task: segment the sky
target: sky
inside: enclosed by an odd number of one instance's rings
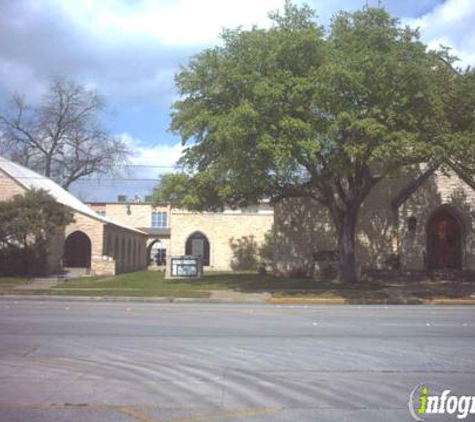
[[[45,92],[52,77],[66,76],[97,90],[106,97],[108,110],[103,123],[113,135],[122,137],[134,152],[130,160],[136,167],[131,167],[120,181],[103,180],[99,183],[86,181],[76,183],[70,190],[84,200],[106,201],[115,200],[118,194],[137,195],[149,195],[160,173],[171,171],[182,150],[180,139],[168,131],[170,123],[170,105],[178,98],[174,83],[174,75],[181,65],[186,65],[192,55],[219,43],[219,34],[223,28],[249,27],[255,24],[262,27],[269,26],[268,12],[282,8],[285,0],[38,0],[0,0],[0,107],[4,107],[13,93],[24,94],[33,104]],[[422,40],[432,48],[442,44],[450,47],[461,60],[460,66],[475,65],[475,0],[332,0],[309,0],[305,2],[316,10],[321,24],[327,25],[332,16],[340,10],[353,11],[366,5],[375,6],[382,5],[405,24],[420,28]]]

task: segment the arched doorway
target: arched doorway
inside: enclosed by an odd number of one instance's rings
[[[445,268],[456,269],[460,269],[462,265],[462,226],[458,218],[447,208],[442,208],[434,213],[430,219],[427,228],[427,247],[428,269],[440,269]]]
[[[185,251],[186,255],[201,256],[203,261],[203,266],[210,266],[210,246],[209,242],[207,238],[203,233],[199,232],[195,232],[187,239],[185,247]]]
[[[166,248],[164,244],[159,240],[154,240],[150,245],[148,249],[148,262],[153,265],[162,266],[166,265]]]
[[[64,245],[64,257],[63,262],[65,267],[82,268],[89,268],[91,265],[91,242],[88,236],[81,231],[75,231],[66,238]]]

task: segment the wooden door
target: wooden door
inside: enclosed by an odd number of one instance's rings
[[[445,268],[460,269],[462,260],[462,232],[460,224],[456,218],[449,212],[445,210],[441,210],[433,215],[428,226],[428,240],[427,245],[428,251],[428,263],[429,269],[440,269]]]

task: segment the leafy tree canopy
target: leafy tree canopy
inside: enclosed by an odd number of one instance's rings
[[[287,1],[284,11],[269,14],[274,24],[268,30],[262,28],[225,30],[222,34],[222,45],[200,52],[176,75],[176,85],[182,97],[173,104],[171,129],[181,136],[186,148],[180,162],[186,172],[182,175],[166,176],[157,191],[162,200],[169,198],[177,205],[199,210],[228,205],[241,207],[265,198],[308,197],[328,208],[338,234],[341,261],[348,270],[347,280],[354,279],[354,233],[358,209],[372,188],[383,178],[408,166],[431,160],[449,157],[468,168],[473,168],[474,146],[473,140],[475,97],[475,76],[472,70],[461,71],[453,67],[455,60],[446,49],[431,51],[420,41],[418,31],[402,26],[383,9],[367,8],[353,13],[341,12],[334,17],[327,33],[317,24],[314,12],[307,6],[299,7]]]

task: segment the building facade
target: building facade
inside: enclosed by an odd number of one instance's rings
[[[444,269],[467,271],[475,271],[475,185],[461,170],[451,163],[444,163],[434,166],[428,166],[415,176],[397,177],[380,182],[365,200],[358,215],[356,259],[360,273],[371,269],[384,270],[397,268],[403,271],[416,272]],[[336,237],[330,217],[326,209],[310,199],[282,199],[275,207],[275,231],[276,235],[275,262],[276,271],[281,274],[303,273],[314,274],[316,262],[323,256],[334,256],[337,249]]]
[[[59,230],[50,247],[48,259],[48,270],[53,273],[68,268],[84,268],[91,274],[116,274],[148,268],[164,269],[169,256],[201,255],[206,270],[228,271],[255,268],[262,260],[261,251],[271,237],[274,244],[273,265],[277,274],[315,275],[315,269],[322,257],[335,257],[337,248],[336,235],[328,211],[312,200],[299,198],[283,199],[273,206],[267,203],[245,209],[227,209],[222,212],[191,212],[166,205],[155,206],[150,202],[121,198],[120,202],[97,202],[85,204],[47,178],[0,157],[0,202],[31,189],[45,189],[60,203],[68,207],[74,215],[74,222]],[[475,184],[453,163],[443,163],[435,166],[428,166],[417,174],[384,180],[377,185],[363,203],[358,216],[356,258],[359,271],[398,269],[410,272],[445,269],[475,272]]]
[[[165,268],[166,258],[170,256],[197,255],[202,256],[205,270],[227,271],[237,269],[248,269],[260,260],[259,251],[273,227],[273,208],[267,203],[245,209],[234,210],[228,209],[221,212],[191,212],[180,209],[173,208],[168,205],[153,206],[150,202],[141,202],[136,199],[129,202],[94,202],[89,204],[98,214],[130,226],[134,227],[147,234],[147,257],[150,268]],[[124,197],[119,198],[124,201]]]
[[[100,215],[51,180],[15,163],[0,157],[0,201],[7,200],[16,195],[21,195],[30,189],[43,189],[49,192],[57,202],[66,206],[73,214],[74,222],[60,229],[53,237],[48,253],[48,264],[47,273],[58,273],[67,269],[80,269],[90,275],[111,275],[143,269],[147,267],[146,252],[146,234],[137,229]]]

